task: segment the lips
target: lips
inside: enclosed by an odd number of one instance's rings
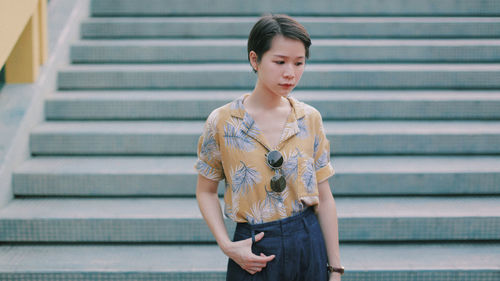
[[[292,87],[295,85],[293,84],[279,84],[280,86],[287,87]]]

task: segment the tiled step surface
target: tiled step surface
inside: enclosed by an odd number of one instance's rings
[[[108,196],[194,196],[197,176],[193,167],[196,157],[107,157],[35,157],[20,165],[13,175],[13,193],[18,196],[85,196],[89,197]],[[488,156],[451,156],[447,157],[427,156],[414,156],[342,157],[334,155],[332,161],[337,174],[330,181],[334,196],[352,195],[356,196],[377,195],[427,195],[454,194],[458,195],[487,194],[500,194],[498,186],[500,179],[500,157]],[[223,184],[219,185],[219,193],[223,194]]]
[[[500,64],[309,64],[301,79],[299,89],[427,89],[431,88],[438,89],[500,89]],[[255,83],[256,75],[252,73],[250,65],[241,63],[223,64],[168,64],[162,65],[150,64],[128,65],[73,65],[63,68],[58,74],[58,86],[59,90],[102,89],[247,89],[253,87]]]
[[[496,17],[365,17],[352,17],[341,16],[337,17],[294,17],[304,25],[313,40],[324,38],[330,39],[335,38],[459,38],[498,38],[500,34],[500,19]],[[228,17],[111,17],[103,18],[95,17],[84,20],[81,26],[81,34],[83,39],[97,39],[164,38],[234,38],[247,39],[253,25],[259,17],[238,17],[230,16]]]
[[[469,15],[500,15],[500,8],[495,0],[479,1],[447,0],[434,1],[430,0],[413,1],[399,0],[389,0],[373,2],[361,0],[347,0],[306,2],[299,0],[277,0],[273,1],[259,0],[248,2],[225,0],[213,0],[209,2],[189,1],[184,1],[172,3],[167,1],[147,0],[140,1],[132,0],[91,0],[91,16],[122,16],[127,15],[142,16],[203,15],[260,15],[264,13],[283,13],[293,15],[349,15],[353,16],[362,15],[375,15],[379,16],[396,15],[414,16],[419,15],[429,15],[433,16],[448,15],[460,16]]]
[[[496,121],[340,121],[323,121],[324,128],[331,145],[331,153],[336,155],[421,154],[500,154],[500,122]],[[46,122],[33,129],[31,134],[30,143],[32,154],[37,155],[131,155],[137,154],[146,155],[196,155],[198,140],[203,128],[204,121],[88,121],[82,122],[68,121],[66,122]]]
[[[313,40],[310,50],[311,54],[310,61],[315,62],[422,62],[491,62],[500,61],[500,39],[480,40],[476,39],[462,40],[393,40],[359,39],[320,39]],[[247,62],[246,39],[234,39],[206,40],[192,39],[186,40],[172,39],[170,40],[90,40],[80,41],[71,46],[71,63],[174,63],[197,62]]]
[[[455,91],[451,90],[405,91],[398,90],[390,91],[384,91],[366,90],[362,91],[322,90],[303,91],[297,90],[291,95],[313,106],[321,112],[323,120],[374,119],[417,119],[421,120],[434,119],[479,119],[496,120],[500,119],[500,91]],[[154,120],[158,119],[205,120],[212,110],[225,104],[251,90],[223,90],[210,91],[206,90],[192,91],[134,91],[61,91],[47,97],[45,104],[45,115],[47,120]]]
[[[122,280],[126,281],[145,280],[182,280],[205,281],[225,280],[225,274],[227,259],[215,245],[166,245],[162,244],[144,245],[129,244],[125,245],[102,244],[76,245],[50,245],[9,245],[0,247],[0,278],[7,281],[16,278],[34,279],[46,281],[61,280]],[[403,243],[394,242],[385,244],[367,244],[345,243],[341,245],[340,251],[346,271],[342,279],[356,281],[392,279],[390,280],[449,280],[464,281],[469,280],[496,281],[500,275],[497,262],[500,258],[500,244],[492,242],[466,244],[437,242],[425,244]]]
[[[105,198],[65,199],[47,199],[16,199],[0,210],[0,239],[7,242],[22,241],[110,242],[125,241],[146,242],[213,242],[214,238],[202,218],[195,198],[149,198],[109,199]],[[461,240],[500,240],[500,208],[498,196],[478,197],[434,197],[383,197],[335,198],[339,223],[339,239],[343,241],[376,241]],[[227,219],[226,224],[231,234],[234,229],[234,224]]]

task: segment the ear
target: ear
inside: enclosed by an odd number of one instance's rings
[[[250,63],[252,67],[255,70],[253,71],[257,71],[258,69],[258,64],[257,60],[258,56],[257,55],[254,51],[250,51],[249,56]]]

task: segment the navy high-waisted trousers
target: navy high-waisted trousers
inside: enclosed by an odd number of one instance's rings
[[[312,207],[310,207],[298,214],[284,219],[261,224],[238,223],[234,235],[234,241],[238,241],[251,238],[255,241],[254,236],[263,231],[265,236],[259,241],[252,244],[252,252],[257,255],[263,253],[267,256],[275,254],[276,256],[272,261],[268,262],[266,267],[262,271],[252,275],[243,269],[230,258],[228,262],[226,281],[260,280],[273,281],[327,281],[329,276],[327,270],[327,257],[326,248],[320,225]]]

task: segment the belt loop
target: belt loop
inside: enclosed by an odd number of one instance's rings
[[[250,228],[252,240],[252,244],[256,243],[255,242],[255,234],[253,226],[250,224]]]

